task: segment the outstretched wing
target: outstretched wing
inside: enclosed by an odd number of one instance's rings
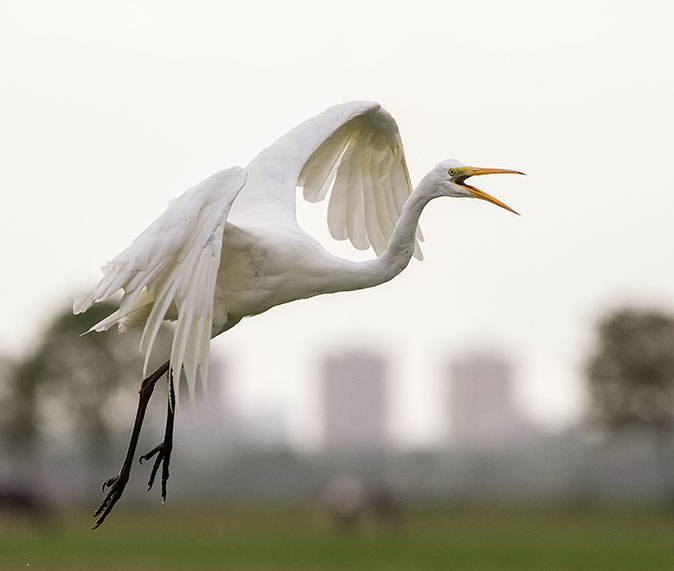
[[[72,311],[77,314],[86,311],[93,303],[106,300],[120,289],[124,291],[119,310],[90,329],[100,332],[118,323],[121,328],[144,324],[140,350],[145,353],[144,374],[161,323],[166,318],[177,319],[170,356],[173,373],[178,379],[183,363],[192,398],[198,369],[202,380],[206,380],[212,327],[214,291],[219,266],[224,226],[232,203],[246,183],[246,170],[236,167],[215,174],[170,202],[165,213],[136,238],[130,246],[102,268],[104,276],[95,288],[75,300]]]
[[[295,219],[295,195],[297,186],[302,187],[304,198],[311,202],[318,202],[330,195],[328,206],[328,225],[331,235],[338,240],[349,239],[356,249],[365,250],[371,246],[378,256],[386,249],[404,205],[412,190],[400,134],[394,118],[376,102],[355,101],[334,106],[301,124],[258,155],[248,167],[252,182],[236,203],[262,203],[278,209],[278,213]],[[415,246],[415,257],[422,258],[418,240]],[[417,231],[417,239],[422,240],[421,230]],[[268,184],[271,177],[277,184]]]

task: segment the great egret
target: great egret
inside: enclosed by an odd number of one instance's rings
[[[142,325],[141,351],[145,353],[144,377],[157,333],[164,319],[176,322],[169,361],[143,380],[137,413],[129,447],[119,474],[103,483],[110,490],[95,513],[97,528],[105,519],[122,494],[128,479],[147,404],[157,381],[168,371],[169,395],[166,429],[163,442],[140,460],[156,457],[148,484],[151,489],[158,467],[162,465],[162,499],[165,495],[172,444],[174,403],[173,379],[184,370],[192,400],[198,373],[204,382],[207,376],[210,339],[233,327],[245,316],[257,315],[277,305],[322,294],[366,288],[386,282],[404,270],[413,255],[421,260],[419,218],[429,200],[444,196],[479,198],[514,212],[510,207],[466,182],[469,177],[497,173],[521,173],[507,169],[473,167],[452,159],[440,163],[423,178],[413,193],[397,124],[391,115],[375,102],[356,101],[333,106],[290,131],[255,157],[246,168],[234,167],[214,174],[169,203],[167,210],[120,254],[102,268],[104,276],[96,287],[75,300],[72,311],[79,313],[123,289],[119,310],[90,329],[99,332],[117,324],[122,331]],[[297,187],[303,187],[304,198],[312,203],[324,200],[330,191],[327,220],[330,233],[336,240],[348,240],[361,251],[372,247],[377,258],[359,263],[333,256],[297,225],[295,200]]]

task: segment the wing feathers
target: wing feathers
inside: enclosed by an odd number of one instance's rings
[[[328,208],[328,227],[332,236],[338,240],[349,239],[356,249],[364,250],[372,246],[378,257],[386,249],[404,205],[412,190],[400,136],[394,119],[384,110],[379,107],[370,107],[355,115],[346,117],[345,122],[326,138],[304,164],[298,178],[297,185],[303,187],[303,195],[307,201],[316,202],[323,200],[331,187]],[[420,245],[415,244],[415,256],[421,259]],[[416,239],[422,239],[420,229]]]
[[[348,236],[346,232],[346,192],[337,193],[333,191],[330,196],[328,208],[328,226],[331,236],[338,240],[345,240]],[[338,179],[348,179],[349,168],[352,152],[351,148],[348,146],[338,167],[336,175]]]
[[[316,152],[315,157],[308,168],[302,170],[298,182],[298,186],[304,186],[304,198],[310,202],[317,202],[323,200],[326,196],[330,186],[333,181],[337,171],[337,167],[349,140],[348,131],[341,129],[329,138],[325,142]]]
[[[351,242],[357,249],[364,250],[368,248],[370,244],[367,238],[365,225],[364,204],[361,167],[361,153],[357,152],[352,152],[348,168],[348,173],[346,193],[346,219],[347,233]]]
[[[177,319],[170,359],[173,373],[178,379],[184,363],[191,398],[193,399],[197,373],[201,374],[202,382],[206,380],[213,314],[213,301],[219,265],[223,233],[227,216],[234,200],[245,184],[247,175],[245,170],[237,167],[217,173],[170,202],[166,212],[133,241],[132,245],[102,268],[104,276],[96,287],[76,300],[72,308],[76,314],[84,311],[94,303],[105,300],[121,288],[124,292],[119,310],[93,327],[92,330],[103,330],[116,323],[122,328],[144,323],[140,349],[145,353],[144,374],[161,324],[166,318]]]
[[[372,161],[370,165],[370,179],[373,185],[373,193],[377,218],[381,233],[385,240],[387,236],[391,236],[393,232],[394,226],[386,202],[386,192],[382,178],[374,175],[379,170],[379,165],[376,161]],[[378,158],[379,162],[382,159]]]
[[[371,176],[371,164],[374,159],[374,152],[370,151],[365,153],[366,162],[364,161],[362,172],[362,179],[364,203],[364,215],[368,238],[377,256],[381,255],[386,248],[387,240],[383,237],[381,222],[380,224],[376,206],[376,194]]]

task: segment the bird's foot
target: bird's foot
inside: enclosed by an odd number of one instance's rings
[[[116,503],[121,497],[128,481],[129,473],[123,469],[119,474],[105,481],[102,486],[103,492],[107,487],[109,490],[99,508],[94,512],[93,517],[98,518],[92,530],[98,528],[104,521],[107,516],[111,511]]]
[[[139,461],[142,465],[143,460],[148,460],[156,455],[156,459],[152,468],[150,477],[148,483],[148,492],[152,487],[160,465],[162,465],[162,478],[161,482],[162,486],[161,494],[162,498],[162,502],[165,502],[167,493],[166,492],[167,483],[169,476],[169,467],[172,449],[172,442],[167,442],[166,440],[147,453],[140,456]]]

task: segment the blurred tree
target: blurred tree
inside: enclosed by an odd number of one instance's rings
[[[598,325],[598,347],[586,366],[591,398],[593,420],[614,433],[619,433],[628,429],[646,429],[654,435],[662,473],[671,501],[674,506],[674,467],[672,463],[672,438],[674,427],[674,317],[660,312],[627,308],[608,314]]]
[[[36,384],[32,382],[32,372],[29,364],[21,362],[8,363],[3,371],[5,375],[3,390],[0,400],[2,413],[0,417],[0,427],[4,442],[12,452],[24,451],[29,454],[33,452],[36,443],[38,430]],[[26,378],[31,380],[25,382]]]
[[[20,416],[17,411],[18,408],[23,408],[24,404],[20,394],[16,392],[15,382],[17,371],[17,363],[9,357],[3,356],[0,359],[0,444],[8,444],[22,437],[13,435],[17,427],[18,419],[15,417]],[[26,434],[28,430],[18,430],[19,434]]]
[[[132,331],[119,336],[115,330],[81,336],[84,331],[117,309],[110,303],[100,303],[84,314],[73,316],[69,307],[57,316],[33,352],[15,366],[2,396],[4,413],[1,423],[4,439],[12,450],[23,455],[33,454],[41,433],[74,437],[85,445],[88,458],[96,463],[106,455],[112,433],[119,427],[129,425],[128,410],[134,410],[142,369],[142,360],[138,350],[140,332]],[[155,352],[158,360],[168,354],[168,341],[166,332],[160,332],[161,338]]]

